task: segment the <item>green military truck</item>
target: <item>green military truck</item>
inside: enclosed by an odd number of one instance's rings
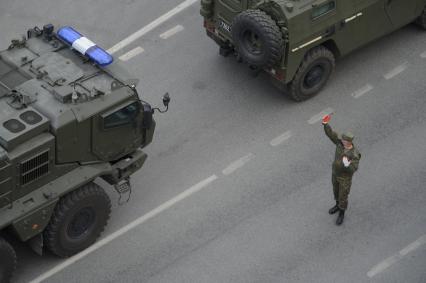
[[[246,62],[252,69],[263,70],[270,74],[276,84],[287,89],[291,97],[297,101],[302,101],[310,98],[316,94],[324,87],[335,67],[335,60],[378,38],[412,22],[417,23],[421,28],[426,29],[426,0],[241,0],[201,0],[201,14],[204,18],[204,26],[208,34],[220,47],[220,54],[226,56],[233,53],[242,61]]]
[[[60,257],[67,257],[73,255],[93,244],[104,229],[111,211],[110,197],[93,181],[99,177],[111,184],[121,195],[130,193],[130,176],[143,166],[147,156],[141,149],[151,143],[155,127],[153,108],[139,97],[136,88],[137,81],[121,67],[118,62],[113,62],[112,56],[72,28],[63,26],[55,33],[53,25],[46,25],[42,29],[36,28],[30,29],[25,37],[19,40],[13,40],[8,49],[0,52],[0,273],[0,282],[9,282],[17,261],[15,250],[5,239],[15,235],[22,241],[27,242],[40,255],[44,247]],[[166,94],[163,100],[166,110],[155,108],[161,112],[167,111],[170,98]]]

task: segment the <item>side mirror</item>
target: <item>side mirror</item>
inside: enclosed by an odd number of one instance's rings
[[[171,99],[170,100],[170,96],[169,93],[165,93],[167,94],[164,94],[163,99],[163,103],[165,107],[168,107],[169,104]]]
[[[165,93],[167,94],[164,94],[163,99],[163,103],[165,107],[166,108],[164,110],[159,109],[161,108],[156,108],[158,107],[152,109],[153,113],[154,111],[158,111],[160,113],[166,113],[168,111],[168,107],[171,99],[170,100],[170,96],[169,93]]]

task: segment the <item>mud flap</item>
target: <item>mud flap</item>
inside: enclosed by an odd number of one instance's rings
[[[27,242],[30,247],[34,252],[40,256],[44,255],[43,254],[43,249],[44,245],[43,234],[41,233],[37,235],[28,240]]]

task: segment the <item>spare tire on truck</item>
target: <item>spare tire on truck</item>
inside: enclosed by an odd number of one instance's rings
[[[5,240],[1,237],[0,238],[0,283],[6,283],[10,282],[12,276],[14,271],[15,271],[17,263],[17,257],[15,252],[12,246]]]
[[[279,62],[282,56],[284,41],[282,33],[274,20],[267,14],[263,11],[259,10],[247,10],[242,12],[234,18],[232,25],[232,37],[235,48],[241,58],[250,65],[261,68],[274,66]]]

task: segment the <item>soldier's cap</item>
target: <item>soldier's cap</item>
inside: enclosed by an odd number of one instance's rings
[[[354,138],[354,134],[350,132],[345,132],[347,133],[343,133],[342,136],[342,140],[343,140],[347,141],[352,142]]]

